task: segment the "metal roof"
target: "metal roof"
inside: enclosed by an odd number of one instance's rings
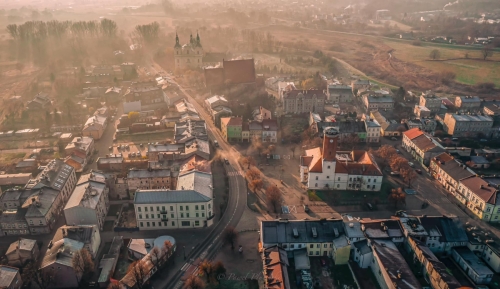
[[[267,244],[284,243],[320,243],[331,242],[337,237],[344,233],[344,229],[342,220],[335,220],[313,221],[306,220],[296,221],[266,221],[261,222],[262,229],[261,231],[263,243]],[[316,232],[316,237],[314,237],[312,228],[315,228]]]
[[[212,175],[209,173],[198,171],[191,171],[186,173],[179,176],[177,182],[177,190],[193,190],[202,194],[207,197],[211,199],[213,198],[213,194]]]
[[[171,203],[188,203],[207,202],[211,200],[210,198],[200,193],[193,190],[179,190],[175,191],[159,190],[139,190],[135,192],[134,204]]]

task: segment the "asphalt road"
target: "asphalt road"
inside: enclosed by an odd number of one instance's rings
[[[211,140],[217,140],[219,144],[219,149],[223,156],[229,160],[229,165],[224,165],[228,175],[229,183],[229,198],[225,213],[207,236],[204,241],[189,254],[189,258],[182,267],[182,269],[169,279],[159,280],[153,284],[155,288],[176,289],[181,288],[183,283],[181,280],[182,276],[188,271],[192,271],[192,267],[196,267],[196,260],[201,259],[212,258],[223,243],[222,236],[223,231],[228,227],[236,227],[246,207],[246,200],[247,189],[246,182],[241,173],[241,169],[238,163],[239,153],[230,146],[222,137],[212,121],[209,115],[183,87],[179,86],[180,91],[184,93],[186,97],[197,110],[201,118],[206,121],[207,131],[208,135]],[[154,67],[150,65],[151,69],[156,73],[163,70],[158,64],[152,63]]]

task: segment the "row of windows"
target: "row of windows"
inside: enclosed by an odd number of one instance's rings
[[[145,214],[145,219],[149,219],[150,217],[150,215],[149,214]],[[200,213],[196,212],[198,213],[195,213],[195,217],[199,217],[200,215]],[[180,218],[184,218],[184,213],[180,213]],[[143,215],[141,214],[139,214],[139,219],[143,219]],[[205,217],[205,213],[203,212],[202,211],[201,216],[201,217]],[[175,218],[175,214],[171,213],[171,218]],[[190,214],[188,213],[186,213],[186,218],[189,218],[190,216]],[[160,214],[157,214],[157,217],[158,219],[162,217]],[[155,215],[153,214],[151,214],[151,218],[155,218]],[[166,215],[162,216],[165,218],[166,218]]]
[[[205,205],[200,205],[202,206],[196,205],[195,204],[194,209],[199,211],[201,206],[201,210],[205,210]],[[184,210],[184,207],[187,212],[190,209],[188,204],[186,206],[179,206],[179,210],[182,211]],[[150,205],[149,210],[150,212],[154,212],[154,207]],[[165,206],[161,206],[161,211],[166,213]],[[142,212],[142,207],[137,207],[138,212]],[[156,206],[156,211],[160,211],[160,206]],[[170,211],[174,211],[174,206],[170,206]],[[148,212],[148,207],[144,207],[144,212]],[[211,204],[208,204],[208,208],[211,209]]]
[[[146,227],[168,227],[168,222],[164,221],[163,222],[141,222],[139,223],[140,227],[144,227],[144,223],[145,223]],[[182,221],[181,224],[182,227],[186,227],[191,226],[191,222],[189,221]],[[194,221],[194,226],[199,226],[200,224],[200,222],[198,221]],[[175,221],[171,221],[171,226],[175,226]]]

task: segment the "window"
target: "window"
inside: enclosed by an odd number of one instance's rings
[[[142,221],[141,223],[140,221],[140,227],[143,227],[144,226]]]
[[[155,227],[155,222],[152,222],[152,226]]]
[[[160,214],[157,214],[157,218],[160,218]]]
[[[319,248],[320,248],[320,244],[317,244],[316,247]]]
[[[147,227],[150,227],[150,222],[145,223],[147,224]]]
[[[299,249],[302,248],[302,244],[298,244],[298,247]]]
[[[141,212],[141,207],[136,208],[138,209],[138,212]]]
[[[203,211],[202,213],[202,217],[205,217],[205,213]]]
[[[327,166],[328,169],[330,169],[330,166]]]
[[[319,255],[319,251],[316,251],[316,254],[314,255],[318,256]]]
[[[148,212],[148,207],[145,207],[145,212]]]
[[[173,221],[171,222],[172,226],[175,226],[175,222]]]
[[[172,205],[171,207],[170,205],[170,210],[173,211],[174,210]]]
[[[195,221],[195,226],[199,226],[199,221]]]
[[[189,209],[189,206],[186,206],[186,211],[190,210]]]
[[[195,210],[199,210],[199,206],[197,205],[195,205]]]
[[[163,224],[165,227],[168,226],[166,221],[164,221]]]
[[[337,184],[337,188],[341,187],[339,186],[341,185]]]
[[[183,206],[180,206],[180,210],[183,211]]]
[[[314,244],[310,244],[310,248],[314,248]]]
[[[146,214],[146,219],[149,219],[149,214]]]
[[[283,243],[282,248],[286,249],[288,247],[286,246],[288,245],[284,244]]]
[[[172,212],[171,217],[174,218],[174,214]]]
[[[142,219],[142,214],[139,214],[139,219]]]
[[[184,213],[181,213],[181,218],[184,218]]]
[[[186,226],[190,226],[190,221],[182,221],[181,224],[181,226],[186,227]]]
[[[160,210],[158,205],[156,208],[157,212],[158,211]]]
[[[196,217],[199,217],[199,213],[196,213]]]
[[[340,177],[338,177],[338,181],[340,181]]]
[[[316,180],[318,180],[318,176],[316,176]]]
[[[153,212],[154,211],[152,205],[150,208],[151,212]]]
[[[323,247],[326,248],[327,248],[327,244],[324,244]]]
[[[329,247],[332,248],[332,244],[329,244]]]
[[[295,248],[294,244],[291,244],[291,247],[289,248],[294,249]]]
[[[208,209],[211,209],[211,204],[209,202],[208,206]]]
[[[327,179],[329,179],[329,176],[327,176]]]
[[[189,218],[189,213],[186,213],[186,217]]]
[[[310,255],[312,256],[314,252],[312,251],[310,251],[309,254]]]
[[[165,206],[162,206],[162,211],[165,211]]]

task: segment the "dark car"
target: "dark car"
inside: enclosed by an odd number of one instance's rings
[[[418,169],[415,169],[415,172],[419,174],[422,174],[422,170]]]
[[[226,157],[224,160],[225,165],[226,164],[229,165],[229,161]]]

